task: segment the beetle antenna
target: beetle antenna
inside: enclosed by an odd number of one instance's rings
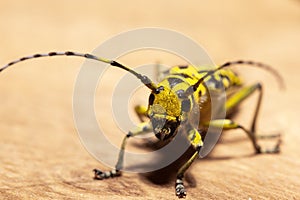
[[[151,79],[144,75],[138,73],[132,69],[123,65],[116,61],[107,59],[105,58],[98,57],[94,55],[90,54],[79,53],[70,51],[65,51],[67,52],[51,52],[43,54],[36,54],[20,58],[9,63],[0,68],[0,72],[1,72],[7,68],[20,62],[22,62],[26,60],[38,58],[43,57],[62,56],[73,56],[82,57],[106,63],[111,65],[122,69],[129,72],[141,80],[142,83],[150,89],[155,92],[157,88],[157,87],[151,80]]]
[[[277,71],[273,68],[270,66],[259,62],[247,61],[240,60],[238,61],[227,62],[220,66],[214,70],[209,71],[193,85],[188,88],[186,94],[187,96],[191,94],[195,91],[196,91],[199,86],[203,83],[205,79],[218,71],[224,68],[226,68],[235,65],[247,65],[261,68],[271,73],[277,79],[279,86],[281,89],[285,89],[286,88],[285,85],[284,80],[278,71]]]

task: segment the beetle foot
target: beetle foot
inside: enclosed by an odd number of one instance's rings
[[[111,178],[119,176],[121,176],[121,171],[119,170],[115,170],[115,169],[110,171],[106,171],[104,172],[100,170],[96,169],[93,170],[94,174],[94,179],[99,180],[108,179],[106,178]]]
[[[175,188],[176,196],[179,198],[185,198],[186,196],[186,191],[184,186],[183,183],[182,179],[177,179],[175,184]]]

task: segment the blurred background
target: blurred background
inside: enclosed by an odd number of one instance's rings
[[[263,83],[265,94],[258,127],[263,133],[276,132],[283,133],[282,153],[278,155],[265,155],[253,156],[253,151],[250,143],[240,131],[230,132],[224,136],[220,145],[216,147],[211,158],[195,163],[191,171],[197,186],[187,183],[188,199],[250,199],[299,199],[300,177],[299,144],[300,140],[298,116],[300,97],[298,88],[300,33],[300,0],[261,0],[245,1],[231,0],[224,2],[214,0],[210,1],[117,1],[88,1],[84,2],[67,0],[41,2],[36,0],[12,1],[0,1],[0,63],[4,64],[22,56],[40,52],[72,50],[82,52],[92,52],[96,47],[109,38],[124,31],[145,27],[157,27],[175,30],[191,38],[204,47],[215,63],[221,64],[227,61],[241,59],[260,61],[270,65],[280,72],[286,82],[286,91],[280,90],[275,79],[264,71],[253,68],[236,69],[244,78],[246,83],[259,81]],[[2,73],[0,77],[0,95],[1,99],[0,116],[0,198],[5,199],[102,199],[175,199],[172,182],[165,185],[157,185],[137,174],[127,174],[116,180],[92,181],[92,168],[107,168],[88,154],[78,138],[73,120],[72,99],[74,83],[83,60],[79,58],[64,58],[47,58],[25,62]],[[179,60],[173,56],[157,53],[147,57],[147,53],[139,53],[120,59],[129,65],[135,66],[145,60],[154,62],[159,61],[171,65],[178,64]],[[114,132],[116,128],[109,112],[109,104],[111,97],[111,83],[103,84],[102,89],[96,93],[106,100],[107,114],[98,120],[106,124],[106,129]],[[241,112],[237,117],[239,122],[248,125],[255,102],[255,96],[241,106]],[[118,75],[106,73],[106,80],[114,80]],[[146,103],[148,99],[138,96],[137,103]],[[99,112],[104,112],[99,104]]]

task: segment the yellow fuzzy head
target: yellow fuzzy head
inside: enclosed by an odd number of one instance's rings
[[[157,138],[161,140],[166,140],[172,138],[178,127],[180,123],[179,121],[181,112],[181,103],[177,96],[173,91],[166,87],[160,86],[156,92],[151,93],[149,99],[149,103],[148,114],[150,118],[152,124],[153,130]]]

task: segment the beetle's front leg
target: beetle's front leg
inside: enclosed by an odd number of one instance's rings
[[[177,173],[177,178],[175,184],[175,191],[176,195],[180,198],[184,198],[186,195],[186,191],[183,182],[184,175],[187,170],[198,156],[201,148],[203,145],[202,139],[200,133],[195,129],[193,129],[188,132],[188,138],[191,144],[195,149],[195,152],[189,160],[181,167]]]
[[[132,137],[143,134],[148,133],[152,131],[152,126],[150,122],[143,122],[145,123],[141,123],[136,127],[129,131],[127,135],[124,138],[122,142],[121,148],[119,154],[117,163],[114,170],[106,171],[104,172],[98,169],[95,169],[93,170],[95,174],[94,179],[100,180],[110,178],[116,177],[121,175],[121,171],[123,167],[124,160],[124,156],[125,148],[127,141],[130,137]]]

